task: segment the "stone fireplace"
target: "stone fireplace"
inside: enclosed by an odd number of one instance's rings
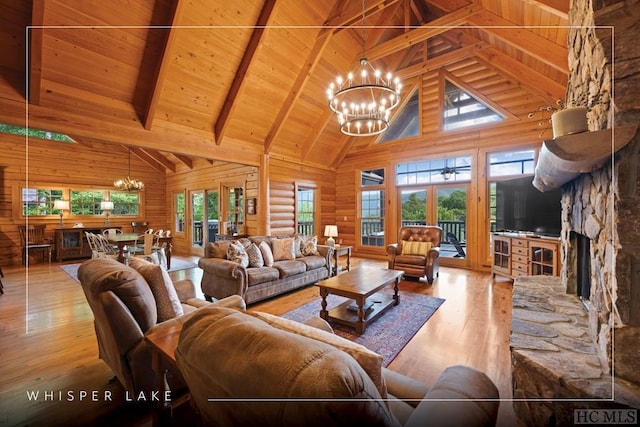
[[[563,228],[561,238],[561,274],[559,278],[531,276],[516,280],[514,287],[511,345],[514,395],[514,408],[522,421],[529,425],[574,425],[573,410],[591,408],[640,408],[640,136],[636,133],[629,143],[601,167],[589,173],[584,173],[563,186]],[[638,0],[605,1],[573,0],[569,14],[569,81],[566,106],[588,106],[589,130],[598,130],[640,123],[640,109],[636,98],[640,92],[640,46],[636,39],[640,26]],[[612,25],[615,30],[615,44],[612,43]],[[611,65],[613,57],[615,66],[615,76]]]

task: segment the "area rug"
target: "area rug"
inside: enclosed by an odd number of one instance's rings
[[[171,269],[167,270],[170,272],[182,270],[197,267],[195,263],[177,258],[171,258]],[[60,265],[59,267],[69,275],[74,280],[79,283],[77,276],[77,272],[80,265],[80,263],[70,264]]]
[[[391,308],[366,326],[364,334],[358,335],[354,329],[335,322],[330,322],[336,334],[363,345],[369,349],[383,356],[383,365],[387,366],[397,355],[440,306],[445,300],[441,298],[432,297],[416,293],[400,291],[400,304]],[[281,317],[301,322],[313,316],[318,316],[321,305],[321,300],[317,299],[298,308],[285,313]],[[327,306],[328,310],[344,302],[345,298],[330,294],[327,298]],[[382,291],[391,294],[394,290],[390,286]]]

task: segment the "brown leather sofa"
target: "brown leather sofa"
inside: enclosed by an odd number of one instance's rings
[[[151,352],[143,337],[151,331],[182,323],[199,308],[212,304],[196,297],[194,285],[189,279],[172,283],[167,273],[158,266],[142,260],[132,261],[132,265],[137,264],[138,270],[108,258],[97,258],[83,262],[78,271],[78,276],[89,305],[93,312],[100,357],[112,370],[130,396],[137,396],[140,391],[147,393],[156,389],[156,377],[151,367]],[[184,382],[178,371],[171,371],[168,376],[169,386],[172,391],[184,388]],[[236,296],[216,303],[222,306],[233,307],[244,309],[245,305],[241,298]],[[151,288],[152,281],[155,287]]]
[[[205,244],[204,257],[199,260],[198,265],[203,271],[201,282],[201,288],[207,300],[219,299],[234,295],[240,295],[248,305],[316,282],[331,276],[332,265],[331,260],[333,248],[317,245],[318,255],[303,256],[299,253],[293,260],[275,260],[272,266],[253,267],[249,266],[245,267],[237,262],[227,259],[227,251],[230,241],[222,241]],[[296,237],[292,236],[251,236],[234,241],[246,247],[252,243],[259,246],[263,241],[272,249],[274,240],[279,240]]]
[[[387,246],[387,253],[389,257],[388,265],[390,269],[400,270],[404,271],[405,276],[420,278],[426,277],[429,284],[433,283],[434,278],[438,276],[440,248],[442,236],[442,228],[435,226],[409,226],[400,228],[398,236],[398,242]],[[430,247],[426,253],[417,253],[405,250],[409,246],[404,242],[426,242],[430,243]]]
[[[184,325],[176,352],[177,363],[188,385],[192,400],[202,417],[203,425],[318,426],[426,426],[495,426],[499,405],[499,393],[492,381],[483,373],[467,366],[453,366],[446,369],[433,386],[428,386],[398,373],[382,367],[382,358],[364,347],[324,330],[263,313],[247,313],[222,307],[209,306],[199,310]]]

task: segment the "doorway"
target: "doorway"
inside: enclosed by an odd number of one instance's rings
[[[196,254],[201,254],[205,244],[208,242],[214,242],[218,231],[218,190],[195,190],[190,192],[190,208],[191,230],[191,246],[195,251]]]
[[[450,259],[454,264],[465,263],[468,257],[466,245],[467,227],[466,229],[468,184],[443,184],[423,186],[405,187],[398,190],[400,226],[425,225],[437,225],[443,229],[440,253],[441,259]]]

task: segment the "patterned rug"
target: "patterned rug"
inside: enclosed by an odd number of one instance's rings
[[[197,265],[191,261],[183,260],[178,258],[172,257],[171,262],[171,269],[167,270],[170,272],[192,268],[197,267]],[[80,263],[70,264],[60,265],[59,267],[64,271],[74,280],[79,283],[77,276],[77,272],[80,265]]]
[[[336,334],[363,345],[369,349],[383,356],[383,363],[386,367],[397,355],[440,306],[446,300],[410,292],[404,292],[400,290],[400,304],[391,308],[366,326],[365,331],[362,335],[355,334],[355,329],[334,322],[330,322]],[[318,299],[284,314],[280,317],[302,322],[312,316],[318,316],[321,305]],[[345,298],[330,294],[327,298],[327,306],[328,310],[344,302]],[[393,288],[387,287],[382,292],[392,294]]]

